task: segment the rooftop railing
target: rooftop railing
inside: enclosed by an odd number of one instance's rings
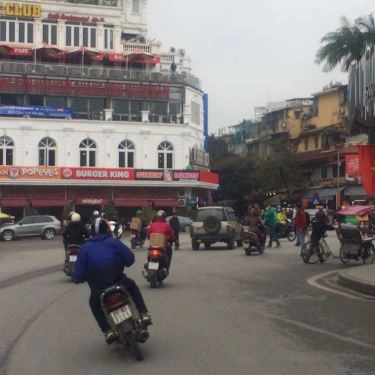
[[[0,73],[11,74],[16,74],[32,76],[63,77],[70,78],[93,79],[116,81],[124,82],[128,81],[145,82],[152,82],[170,84],[185,84],[199,90],[201,89],[200,79],[188,73],[166,73],[138,70],[134,70],[95,66],[90,67],[86,66],[59,64],[38,64],[9,61],[0,61]]]

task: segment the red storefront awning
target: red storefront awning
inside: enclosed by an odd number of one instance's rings
[[[44,57],[54,59],[60,59],[65,58],[66,54],[67,54],[66,51],[62,50],[58,48],[47,44],[43,44],[41,47],[34,49],[34,53],[36,53],[37,57]]]
[[[111,202],[107,199],[99,198],[75,198],[75,203],[79,205],[107,205]]]
[[[71,202],[70,201],[62,200],[32,200],[32,206],[35,207],[62,207],[67,205]]]
[[[7,53],[8,55],[17,56],[32,56],[33,54],[33,52],[31,48],[27,47],[13,46],[15,47],[10,47]]]
[[[178,201],[176,200],[153,200],[154,206],[159,208],[168,207],[178,207]]]
[[[156,56],[146,53],[141,50],[135,50],[130,53],[126,55],[126,59],[127,59],[129,63],[137,63],[154,65],[160,63],[160,57]]]
[[[140,208],[149,206],[149,201],[145,200],[137,200],[119,199],[114,199],[113,204],[117,207],[140,207]]]
[[[67,56],[70,57],[76,57],[76,56],[82,59],[83,60],[85,56],[89,58],[92,61],[96,61],[98,62],[103,61],[104,54],[101,52],[93,50],[91,50],[85,47],[81,47],[79,48],[68,52]]]
[[[109,61],[114,62],[118,62],[122,63],[127,61],[127,59],[126,55],[119,53],[108,53],[106,56]]]
[[[1,199],[1,207],[25,207],[29,206],[29,201],[26,199]]]

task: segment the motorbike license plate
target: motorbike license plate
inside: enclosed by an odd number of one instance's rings
[[[132,314],[129,305],[125,305],[120,308],[110,313],[111,317],[116,325],[130,318],[131,318]]]
[[[149,262],[148,267],[149,269],[154,270],[158,270],[159,268],[159,263],[157,262]]]
[[[69,261],[72,262],[76,262],[77,258],[77,255],[70,255],[69,257]]]

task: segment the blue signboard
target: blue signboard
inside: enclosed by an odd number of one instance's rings
[[[39,106],[0,106],[0,116],[31,117],[54,118],[64,118],[62,119],[72,118],[74,114],[74,110],[70,108],[54,108]]]

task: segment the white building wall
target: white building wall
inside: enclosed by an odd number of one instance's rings
[[[132,141],[135,146],[135,169],[158,169],[157,149],[159,144],[164,141],[170,142],[174,149],[174,169],[183,169],[189,164],[189,149],[195,146],[203,147],[203,132],[193,125],[142,123],[131,123],[104,121],[34,119],[0,118],[0,135],[5,135],[13,139],[15,144],[14,165],[21,166],[38,166],[38,144],[41,139],[48,136],[54,139],[57,144],[56,162],[58,166],[66,166],[75,167],[79,166],[79,144],[86,138],[92,138],[97,144],[97,167],[106,168],[118,168],[118,147],[121,141],[127,139]]]

